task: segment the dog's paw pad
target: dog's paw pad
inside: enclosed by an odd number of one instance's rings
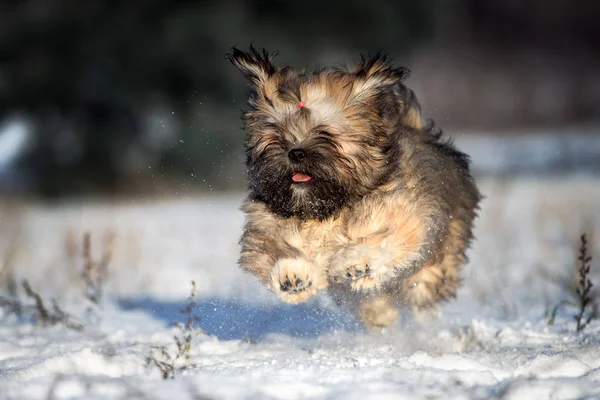
[[[346,269],[346,275],[345,273],[346,278],[353,280],[356,280],[364,277],[370,275],[371,271],[371,268],[367,265],[363,266],[359,265],[352,265]]]
[[[382,286],[388,280],[394,276],[394,269],[390,267],[394,262],[391,253],[386,249],[379,246],[370,246],[362,245],[360,246],[352,246],[337,253],[332,260],[328,275],[332,282],[349,284],[352,289],[356,291],[362,291],[376,289]]]
[[[320,271],[316,265],[310,261],[301,258],[287,259],[279,259],[270,275],[271,287],[281,300],[294,304],[307,301],[311,297],[316,295],[317,291],[325,288],[327,282],[324,278],[324,271]]]
[[[292,293],[297,293],[312,288],[312,281],[308,278],[303,279],[295,277],[289,278],[291,277],[286,277],[280,284],[280,290],[285,292]]]
[[[347,268],[345,272],[345,276],[348,281],[350,281],[350,285],[353,290],[358,291],[368,290],[374,288],[376,285],[375,281],[371,275],[372,271],[371,267],[368,265],[362,265],[353,265]]]

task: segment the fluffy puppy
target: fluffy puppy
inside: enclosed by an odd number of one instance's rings
[[[353,69],[330,68],[307,72],[275,66],[267,52],[251,48],[247,53],[234,48],[228,57],[250,82],[252,90],[248,108],[243,115],[246,132],[246,160],[250,193],[242,208],[246,217],[241,243],[240,267],[255,275],[284,301],[291,303],[303,302],[325,289],[340,303],[347,303],[368,328],[381,328],[394,324],[401,304],[414,312],[434,309],[440,301],[455,296],[459,283],[459,267],[467,261],[465,253],[472,238],[472,224],[481,197],[469,170],[469,159],[423,120],[419,105],[412,91],[402,84],[409,70],[394,67],[385,56],[366,57]]]

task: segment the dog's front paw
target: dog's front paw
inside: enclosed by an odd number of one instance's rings
[[[335,282],[345,281],[349,282],[351,288],[356,291],[364,291],[377,288],[393,275],[393,264],[385,250],[381,248],[368,246],[362,246],[353,246],[338,253],[332,261],[329,275]]]
[[[367,290],[371,289],[376,287],[376,284],[371,274],[373,271],[370,264],[368,260],[359,260],[357,264],[349,265],[345,270],[345,277],[350,283],[351,288],[358,291]]]
[[[307,301],[308,299],[316,294],[318,290],[323,289],[328,285],[323,272],[319,271],[316,264],[304,258],[285,258],[277,261],[271,273],[271,288],[283,301],[294,304]]]

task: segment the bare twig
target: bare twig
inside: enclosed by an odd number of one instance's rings
[[[84,263],[81,275],[85,285],[85,296],[93,303],[97,305],[101,303],[103,295],[103,287],[108,275],[108,266],[112,259],[112,254],[114,239],[114,234],[108,232],[104,237],[104,246],[102,256],[99,262],[95,262],[92,258],[91,251],[91,234],[87,232],[83,235],[82,254]]]
[[[175,376],[175,361],[168,351],[163,345],[159,347],[153,347],[152,350],[153,350],[146,360],[147,365],[154,364],[161,372],[163,379],[173,379]],[[160,355],[160,358],[155,355],[154,351],[159,351]]]
[[[185,323],[176,323],[174,327],[179,330],[173,337],[176,346],[176,350],[174,354],[169,353],[166,347],[154,347],[152,352],[147,358],[147,365],[153,364],[161,371],[163,379],[173,379],[177,371],[185,370],[194,368],[196,364],[182,363],[183,360],[188,360],[192,345],[194,334],[208,335],[206,332],[196,327],[196,323],[200,321],[200,317],[194,314],[195,309],[197,304],[196,300],[197,296],[196,285],[195,281],[191,281],[191,289],[187,304],[179,311],[186,316]],[[157,357],[156,351],[160,352]]]
[[[62,310],[58,305],[55,300],[52,300],[53,308],[53,317],[56,321],[61,323],[67,327],[67,328],[79,331],[83,330],[86,326],[81,323],[76,321],[75,322],[73,317],[69,314]]]
[[[37,313],[38,320],[44,325],[52,325],[60,323],[67,327],[67,328],[79,331],[83,330],[85,326],[81,323],[76,321],[74,317],[62,310],[54,300],[52,303],[52,310],[49,310],[46,306],[41,296],[33,290],[27,280],[23,280],[22,285],[26,295],[34,300],[35,304],[35,308],[34,309]],[[20,305],[21,309],[24,305]],[[15,299],[13,302],[17,302]]]
[[[34,299],[41,321],[44,323],[50,322],[51,318],[49,313],[40,295],[32,289],[27,280],[23,280],[22,285],[26,295],[31,298]]]
[[[200,321],[200,317],[194,314],[193,312],[197,305],[197,290],[195,280],[191,280],[191,285],[190,294],[188,298],[188,302],[185,307],[184,307],[179,311],[184,315],[186,315],[186,322],[184,326],[185,330],[193,330],[196,323]]]
[[[549,311],[547,316],[548,318],[547,324],[549,325],[553,325],[558,312],[560,308],[567,305],[570,306],[576,307],[577,305],[571,301],[567,300],[562,300]]]
[[[591,290],[593,286],[589,276],[591,267],[590,263],[593,257],[589,256],[587,246],[588,244],[586,235],[584,233],[581,237],[581,244],[579,250],[579,255],[578,260],[580,264],[578,268],[579,280],[579,286],[576,291],[579,298],[579,313],[574,317],[577,323],[577,331],[580,332],[586,327],[595,316],[596,312],[596,306],[593,302],[593,298],[591,294]],[[590,311],[586,309],[591,308]]]

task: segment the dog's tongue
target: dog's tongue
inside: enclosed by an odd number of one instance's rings
[[[299,172],[295,172],[292,176],[292,180],[295,182],[306,182],[312,179],[312,177],[308,175]]]

